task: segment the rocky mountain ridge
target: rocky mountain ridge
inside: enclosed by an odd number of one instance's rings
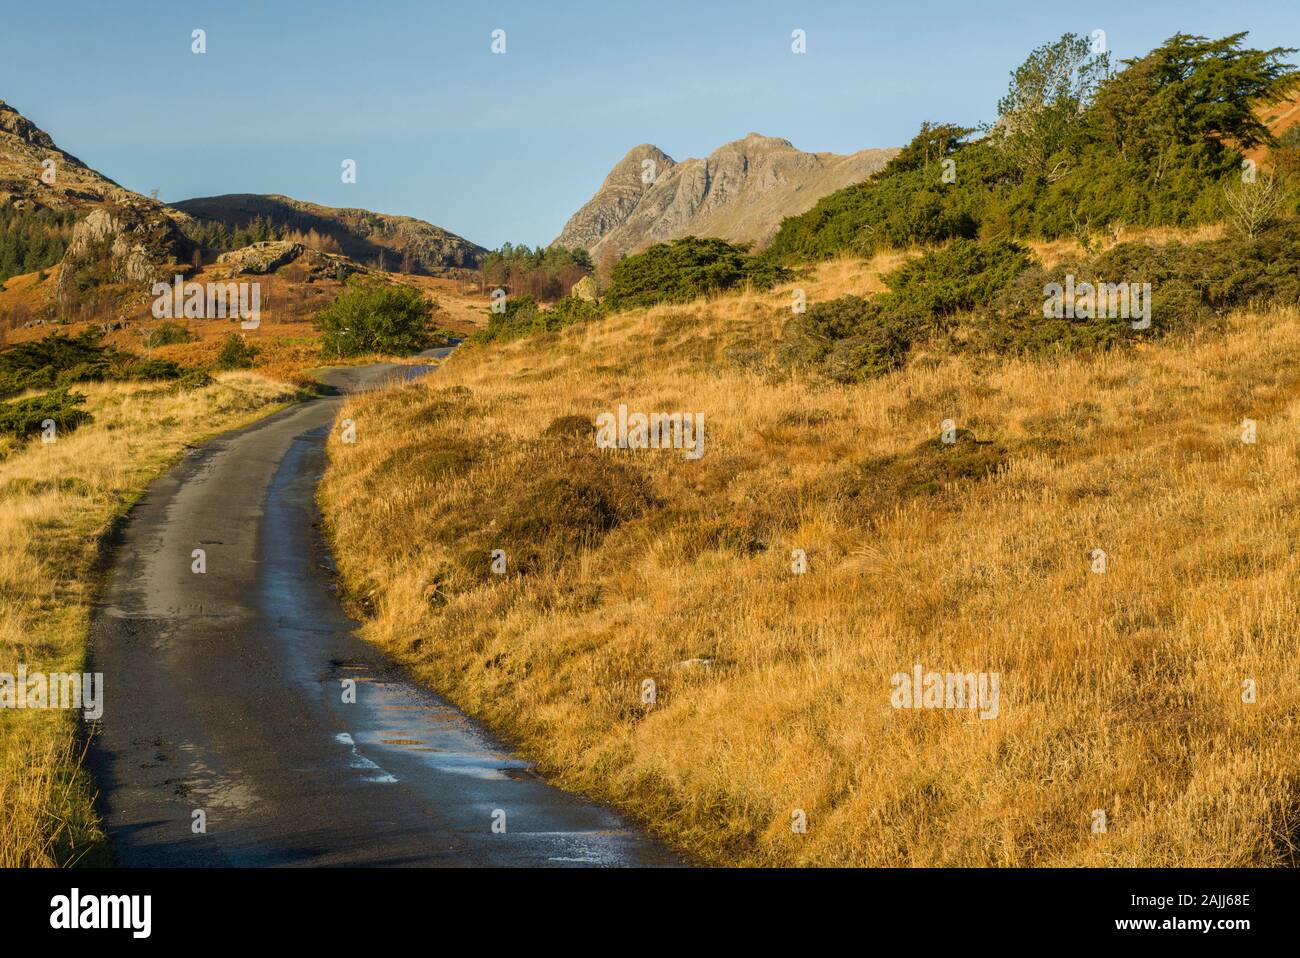
[[[784,139],[753,134],[723,145],[707,157],[677,161],[652,144],[637,145],[616,164],[592,198],[571,217],[553,244],[587,250],[597,261],[609,250],[620,256],[652,244],[690,235],[709,236],[761,245],[770,239],[784,218],[804,212],[829,193],[865,179],[882,168],[897,149],[869,149],[846,155],[803,152]]]

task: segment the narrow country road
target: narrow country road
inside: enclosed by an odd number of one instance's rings
[[[313,495],[324,464],[324,441],[343,400],[328,398],[303,403],[200,447],[152,487],[133,511],[113,555],[110,578],[92,624],[91,670],[104,673],[105,709],[88,758],[116,861],[123,866],[521,866],[674,864],[674,858],[608,810],[544,783],[526,762],[513,758],[462,713],[410,681],[383,653],[358,638],[334,591]],[[325,379],[341,389],[364,389],[409,372],[410,367],[376,366],[334,370]],[[195,549],[206,552],[206,573],[191,571]],[[344,681],[355,680],[356,704],[344,703]]]

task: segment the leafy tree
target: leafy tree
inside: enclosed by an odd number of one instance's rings
[[[1008,93],[998,103],[1000,141],[1023,176],[1058,175],[1064,160],[1057,157],[1063,151],[1075,152],[1083,133],[1080,116],[1090,104],[1101,82],[1109,71],[1109,54],[1093,54],[1089,39],[1075,34],[1065,34],[1059,40],[1039,47],[1012,73]]]
[[[351,356],[374,353],[410,354],[429,347],[438,341],[431,314],[438,306],[418,290],[406,285],[354,281],[349,283],[334,301],[318,313],[316,321],[322,332],[322,350],[326,356]]]
[[[885,166],[879,175],[880,180],[911,171],[933,168],[943,160],[953,156],[975,129],[944,123],[933,124],[926,120],[915,137]]]
[[[1128,68],[1105,83],[1099,92],[1092,116],[1096,130],[1123,155],[1159,163],[1170,150],[1203,146],[1215,152],[1233,147],[1244,150],[1274,141],[1257,113],[1257,106],[1280,102],[1300,81],[1296,68],[1283,60],[1294,48],[1251,49],[1243,47],[1245,32],[1215,40],[1179,33],[1143,57],[1124,61]]]
[[[933,244],[954,238],[1011,236],[1044,240],[1073,235],[1089,243],[1091,235],[1123,224],[1183,226],[1222,220],[1224,213],[1224,184],[1239,177],[1242,150],[1269,141],[1257,107],[1286,95],[1300,80],[1296,69],[1281,60],[1290,49],[1246,49],[1241,33],[1213,41],[1179,34],[1109,77],[1105,57],[1091,55],[1085,39],[1070,35],[1038,49],[1013,73],[1011,89],[999,104],[1002,117],[982,140],[969,141],[958,126],[927,123],[895,160],[873,178],[822,198],[810,211],[783,221],[767,253],[783,263],[822,259],[848,252],[866,256],[882,248]],[[1282,178],[1300,174],[1300,152],[1279,144],[1273,159]],[[958,188],[941,183],[935,159],[953,159]],[[1297,211],[1300,195],[1291,183],[1281,211]]]
[[[516,246],[507,242],[484,257],[481,268],[485,284],[490,287],[502,287],[517,295],[530,295],[540,301],[554,301],[566,296],[576,282],[593,271],[593,265],[589,254],[583,249],[571,250],[557,246],[530,248],[525,244]]]

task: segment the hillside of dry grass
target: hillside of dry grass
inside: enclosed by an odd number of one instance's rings
[[[711,862],[775,865],[1296,865],[1300,794],[1300,732],[1297,728],[1300,608],[1293,584],[1300,572],[1300,313],[1282,310],[1231,315],[1227,331],[1095,356],[1033,361],[956,354],[937,344],[914,354],[904,369],[868,384],[838,387],[787,375],[771,358],[790,304],[790,289],[633,312],[500,346],[462,348],[434,374],[404,388],[354,398],[342,415],[357,420],[357,444],[332,443],[321,497],[342,575],[371,639],[407,663],[420,678],[515,741],[556,782],[618,805],[684,850]],[[597,449],[590,423],[622,403],[632,410],[705,414],[705,455],[693,462],[676,450]],[[891,708],[891,675],[924,670],[998,673],[1002,697],[996,720],[960,710]],[[875,290],[897,255],[866,264],[843,259],[800,282],[811,302]],[[947,419],[962,432],[951,446],[936,441]],[[494,549],[507,554],[507,574],[491,573]],[[1243,419],[1257,421],[1257,442],[1242,442]],[[807,573],[792,572],[794,549],[807,554]]]
[[[38,439],[0,444],[0,673],[15,675],[21,663],[31,672],[77,672],[84,671],[91,604],[100,578],[100,551],[103,538],[153,478],[200,438],[247,423],[293,398],[292,389],[251,373],[228,373],[206,388],[180,393],[166,383],[79,384],[94,421],[45,445]],[[92,804],[94,788],[80,765],[86,732],[79,712],[4,708],[0,716],[0,867],[67,865],[80,862],[103,863],[106,853]],[[106,698],[132,694],[130,689],[106,689]]]
[[[258,328],[244,331],[235,321],[222,319],[177,320],[193,337],[193,341],[150,348],[147,337],[162,323],[150,314],[151,300],[138,290],[130,305],[92,321],[22,325],[48,313],[54,302],[60,267],[10,278],[0,289],[0,346],[39,339],[56,332],[74,336],[92,328],[101,329],[107,315],[117,316],[102,342],[154,358],[171,360],[187,367],[209,366],[216,358],[224,340],[234,331],[259,351],[254,369],[272,378],[302,384],[312,381],[311,370],[341,359],[323,354],[315,316],[335,299],[344,286],[332,278],[310,279],[291,267],[268,275],[237,274],[221,264],[206,266],[186,281],[198,283],[250,282],[260,284],[261,313]],[[438,327],[458,336],[468,335],[483,324],[489,297],[453,279],[408,274],[382,273],[384,280],[414,287],[439,304],[433,318]],[[377,357],[356,357],[346,362],[374,362]]]

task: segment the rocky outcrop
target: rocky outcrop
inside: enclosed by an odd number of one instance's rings
[[[66,309],[101,287],[120,285],[143,288],[168,277],[190,260],[194,245],[181,232],[189,217],[152,199],[130,192],[60,149],[47,133],[8,105],[0,101],[0,203],[11,203],[20,208],[41,208],[69,212],[79,216],[64,255],[57,280],[56,295],[61,308]]]
[[[0,100],[0,132],[8,134],[33,147],[52,151],[58,150],[52,138],[25,117]]]
[[[218,265],[226,266],[232,273],[255,274],[268,274],[293,262],[306,272],[316,276],[343,277],[357,273],[370,273],[368,269],[343,256],[311,249],[295,242],[283,241],[259,242],[240,249],[221,254],[216,261]]]
[[[259,274],[269,273],[293,260],[303,253],[305,247],[296,243],[284,241],[258,242],[246,247],[221,254],[217,259],[217,263],[230,267],[232,271],[240,273]]]
[[[90,286],[123,283],[146,286],[170,276],[178,264],[185,261],[192,247],[174,222],[159,206],[144,202],[96,207],[77,223],[63,260],[58,282],[58,295],[62,300]]]
[[[597,286],[592,276],[588,275],[581,278],[570,290],[570,295],[578,299],[591,302],[595,302],[598,298]]]
[[[649,144],[636,147],[616,165],[592,199],[570,218],[554,245],[587,250],[597,261],[611,249],[619,256],[655,243],[690,235],[717,237],[736,242],[764,243],[772,238],[783,219],[806,211],[825,195],[863,180],[882,168],[898,150],[877,148],[846,155],[801,152],[787,140],[752,134],[723,146],[704,159],[689,159],[679,163]],[[654,177],[649,183],[642,175],[649,160]]]

